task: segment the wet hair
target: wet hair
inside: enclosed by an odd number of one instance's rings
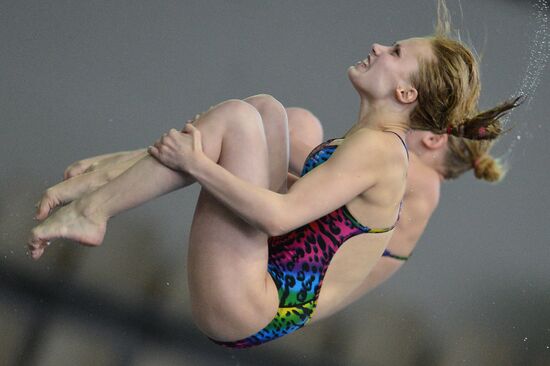
[[[445,179],[453,179],[457,178],[468,170],[473,169],[476,178],[491,182],[498,182],[503,178],[506,172],[506,168],[499,160],[492,157],[489,153],[494,144],[494,141],[484,140],[469,140],[461,137],[457,137],[450,135],[448,139],[447,150],[444,160],[444,170],[443,175]]]
[[[504,132],[500,120],[507,112],[521,104],[523,98],[519,97],[508,100],[488,110],[480,112],[478,106],[481,84],[479,74],[478,57],[461,41],[459,33],[453,38],[449,13],[444,0],[438,0],[438,16],[434,34],[428,37],[434,57],[430,59],[419,59],[419,70],[411,76],[411,80],[418,92],[418,102],[410,116],[411,128],[430,131],[440,134],[449,134],[449,151],[446,158],[446,178],[454,178],[473,167],[477,178],[497,182],[503,175],[503,167],[487,153],[492,145],[491,140],[495,140]]]

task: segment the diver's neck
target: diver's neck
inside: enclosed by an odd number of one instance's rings
[[[403,111],[397,111],[386,103],[387,104],[377,104],[369,103],[366,99],[361,99],[359,114],[357,121],[345,135],[349,135],[362,128],[368,128],[383,131],[392,131],[404,135],[409,129],[409,123],[408,114]]]
[[[446,152],[442,150],[430,150],[418,147],[413,144],[409,146],[411,151],[415,156],[416,161],[432,171],[436,173],[441,183],[445,180],[444,176],[445,170],[445,160]]]

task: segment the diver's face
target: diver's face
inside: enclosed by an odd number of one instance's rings
[[[373,99],[394,98],[396,90],[400,87],[404,87],[411,86],[410,76],[418,70],[420,58],[428,59],[433,56],[429,40],[422,38],[413,38],[397,42],[390,46],[385,46],[378,44],[373,44],[372,49],[367,58],[357,63],[348,69],[348,76],[353,85],[360,95],[364,96],[368,99]]]

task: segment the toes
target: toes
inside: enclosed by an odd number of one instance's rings
[[[31,235],[28,241],[29,247],[36,248],[46,246],[45,242],[51,241],[52,237],[52,235],[48,233],[46,233],[43,227],[43,225],[40,225],[31,230]]]
[[[64,172],[64,180],[67,180],[82,173],[86,168],[87,167],[80,163],[76,163],[68,167]]]
[[[81,171],[80,174],[83,174],[95,171],[99,168],[100,165],[99,162],[96,162],[92,164],[87,168]]]
[[[40,238],[39,232],[35,229],[33,229],[31,233],[31,235],[28,241],[28,246],[29,250],[34,250],[40,248],[41,245],[40,245],[43,240],[43,239]]]
[[[71,167],[66,170],[65,170],[63,179],[65,180],[69,179],[75,175],[76,175],[75,172],[74,168]]]
[[[46,204],[48,203],[41,203],[38,208],[35,217],[35,219],[41,221],[45,219],[48,216],[49,212],[49,205]]]
[[[40,229],[39,226],[31,231],[31,236],[27,244],[29,253],[32,258],[36,260],[40,258],[43,254],[45,249],[51,244],[51,239],[46,236]]]
[[[44,194],[42,198],[37,205],[37,209],[35,217],[38,220],[44,220],[48,216],[50,212],[57,205],[56,202],[60,201],[56,199],[54,193],[49,188]]]
[[[49,203],[45,200],[43,199],[39,204],[36,213],[35,218],[38,220],[44,220],[47,216],[49,214],[50,208]]]
[[[32,250],[30,253],[31,257],[33,260],[37,260],[43,255],[44,251],[44,249],[38,249],[36,250]]]

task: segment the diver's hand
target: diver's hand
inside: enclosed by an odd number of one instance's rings
[[[148,148],[148,153],[164,165],[172,169],[190,173],[204,155],[202,144],[200,131],[190,123],[187,123],[181,133],[177,129],[172,129],[167,133],[165,133],[160,139],[156,141],[154,145]]]
[[[186,121],[186,124],[193,123],[197,121],[203,116],[215,107],[216,106],[210,106],[206,111],[196,114],[194,117]],[[185,128],[185,125],[184,128],[180,131],[183,132],[184,132]]]

